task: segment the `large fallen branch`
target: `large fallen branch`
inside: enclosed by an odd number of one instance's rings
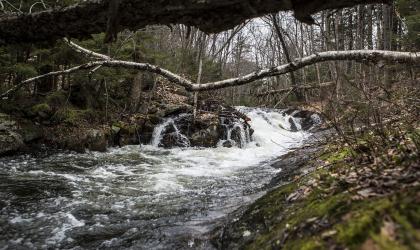
[[[238,78],[233,78],[215,82],[191,86],[191,90],[196,91],[202,91],[242,85],[259,80],[264,78],[286,74],[316,63],[330,61],[352,61],[378,63],[399,63],[416,65],[420,65],[420,53],[387,51],[377,50],[351,50],[349,51],[332,51],[322,52],[298,59],[297,59],[290,63],[275,67],[260,70]]]
[[[27,14],[20,13],[15,15],[0,16],[0,44],[26,43],[37,42],[52,42],[62,37],[85,38],[94,34],[107,31],[107,23],[115,18],[112,32],[117,32],[126,29],[137,30],[148,25],[162,24],[160,25],[181,24],[195,26],[206,32],[218,32],[232,28],[248,19],[276,12],[293,10],[298,19],[308,23],[312,21],[310,15],[322,10],[349,7],[359,4],[365,4],[391,2],[388,0],[257,0],[162,0],[158,1],[138,0],[86,0],[65,8],[53,9]],[[110,13],[109,4],[117,4],[117,13]]]
[[[380,63],[401,63],[415,65],[420,65],[420,53],[373,50],[352,50],[350,51],[328,51],[315,54],[295,60],[291,63],[286,64],[257,71],[241,77],[228,79],[220,81],[212,82],[201,84],[196,84],[189,80],[158,66],[147,63],[139,63],[127,61],[116,60],[94,61],[65,70],[61,71],[52,72],[25,80],[10,90],[0,95],[0,99],[6,97],[26,84],[34,82],[43,78],[52,76],[72,73],[81,70],[90,69],[97,66],[110,67],[119,67],[150,72],[160,75],[174,83],[184,87],[189,91],[204,91],[236,86],[247,84],[264,78],[286,74],[316,63],[330,61],[345,61],[350,60],[362,62]]]

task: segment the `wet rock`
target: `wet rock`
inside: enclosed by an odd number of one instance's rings
[[[108,144],[108,140],[107,137],[103,131],[96,129],[92,129],[87,131],[86,138],[86,143],[85,141],[86,146],[89,150],[94,151],[105,152],[107,148]]]
[[[164,135],[160,144],[158,145],[166,148],[179,147],[187,147],[191,146],[190,142],[187,137],[186,137],[175,132],[171,132]]]
[[[299,130],[297,124],[296,126],[295,121],[293,118],[297,119],[299,123],[300,127],[300,129],[304,131],[311,130],[315,129],[317,126],[321,125],[322,121],[320,115],[315,112],[306,110],[290,109],[284,111],[284,113],[293,117],[289,118],[289,122],[291,125],[290,130],[294,132],[298,131]]]
[[[225,141],[222,143],[223,148],[224,147],[230,148],[233,147],[233,142],[229,140]]]
[[[216,147],[217,144],[219,140],[220,136],[218,128],[216,125],[210,125],[209,128],[201,130],[198,131],[193,134],[192,135],[190,140],[192,146],[209,147]]]
[[[36,140],[38,140],[42,138],[44,133],[43,132],[42,128],[40,126],[36,125],[30,121],[25,121],[27,120],[23,121],[20,121],[19,124],[19,135],[20,133],[22,137],[24,142],[27,143],[32,142]]]
[[[16,133],[11,131],[7,131],[3,130],[4,131],[0,131],[0,155],[8,154],[13,153],[23,148],[25,144],[24,145],[23,139],[20,135]]]
[[[290,131],[295,132],[299,131],[298,130],[298,129],[293,119],[291,118],[289,118],[290,127]]]
[[[33,114],[34,114],[42,119],[46,119],[50,118],[53,113],[53,111],[51,107],[48,104],[44,103],[40,103],[42,104],[38,104],[34,106],[33,106],[31,110]]]
[[[149,121],[154,125],[159,125],[157,124],[161,123],[163,117],[163,113],[159,112],[155,113],[157,114],[149,115]]]

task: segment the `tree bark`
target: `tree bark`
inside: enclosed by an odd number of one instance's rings
[[[208,33],[218,32],[232,28],[248,19],[279,11],[286,11],[293,10],[297,18],[302,21],[307,22],[311,20],[310,15],[322,10],[328,9],[349,7],[359,4],[386,2],[389,0],[333,0],[329,1],[319,0],[262,0],[258,1],[240,0],[209,0],[203,1],[193,0],[155,1],[133,0],[120,0],[118,7],[118,24],[113,33],[126,29],[137,30],[148,25],[160,25],[183,24],[190,26],[195,26]],[[110,0],[87,0],[65,8],[48,10],[27,14],[6,15],[0,16],[0,44],[43,42],[53,42],[60,38],[66,37],[81,38],[88,38],[93,34],[105,32],[107,28]]]

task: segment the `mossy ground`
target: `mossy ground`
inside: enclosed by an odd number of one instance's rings
[[[375,149],[378,153],[369,155],[369,160],[359,158],[366,158],[365,154],[357,151],[357,147],[341,146],[334,144],[327,145],[316,159],[307,163],[319,166],[317,170],[294,181],[271,191],[251,205],[237,220],[228,225],[221,239],[221,248],[260,249],[420,249],[420,212],[419,157],[416,139],[412,136],[415,131],[406,133],[398,139],[379,150]],[[367,140],[359,142],[365,144]],[[367,142],[372,142],[370,137]]]

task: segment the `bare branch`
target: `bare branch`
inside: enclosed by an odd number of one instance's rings
[[[274,76],[286,74],[288,73],[319,62],[334,61],[353,61],[377,63],[381,62],[394,63],[401,63],[417,65],[420,64],[420,53],[408,52],[382,51],[383,50],[353,50],[349,51],[332,51],[322,52],[298,59],[290,63],[275,67],[260,70],[238,78],[233,78],[215,82],[191,86],[193,91],[202,91],[242,85],[261,79]]]
[[[77,71],[91,68],[102,63],[103,62],[90,62],[90,63],[79,65],[75,67],[60,71],[51,72],[31,78],[25,80],[16,85],[12,88],[8,90],[0,95],[0,99],[7,99],[10,95],[14,93],[22,87],[28,84],[44,78],[58,75],[62,75],[72,73]]]
[[[354,60],[352,61],[379,63],[403,63],[407,64],[420,65],[420,53],[373,50],[354,50],[352,51],[332,51],[322,52],[298,59],[290,63],[257,71],[247,75],[238,78],[234,78],[202,84],[196,84],[187,79],[180,76],[170,71],[148,63],[138,63],[134,62],[117,60],[99,61],[92,62],[61,71],[52,72],[32,78],[26,80],[17,85],[12,89],[0,95],[0,99],[6,97],[24,85],[38,80],[50,76],[66,74],[81,70],[88,69],[98,66],[111,67],[119,67],[150,72],[160,75],[174,83],[184,87],[189,91],[202,91],[218,89],[228,87],[243,85],[260,79],[285,74],[319,62],[332,61],[340,60],[341,61]]]
[[[78,52],[87,56],[88,57],[92,57],[98,59],[107,60],[111,60],[111,57],[110,57],[106,55],[95,52],[87,49],[73,42],[66,38],[64,38],[64,41],[72,48]]]

